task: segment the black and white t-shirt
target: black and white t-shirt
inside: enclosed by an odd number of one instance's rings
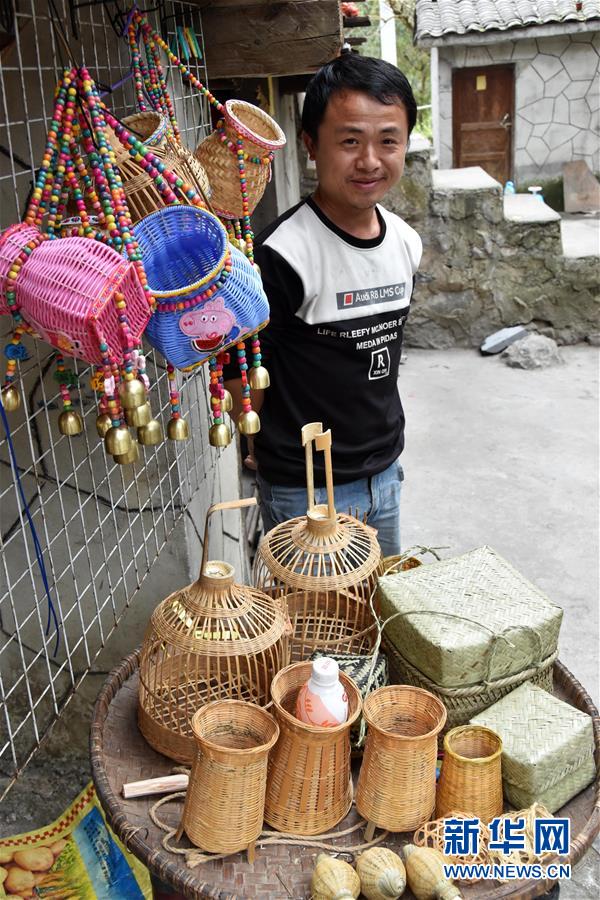
[[[414,276],[423,251],[419,235],[399,217],[378,206],[380,236],[368,240],[358,239],[340,230],[309,198],[280,217],[257,238],[254,250],[270,305],[270,323],[259,336],[271,380],[261,413],[261,431],[255,437],[255,452],[261,476],[272,484],[298,486],[305,485],[305,458],[300,435],[302,425],[316,420],[332,430],[334,483],[344,483],[380,473],[398,457],[404,446],[404,416],[397,385],[404,322],[408,314]],[[325,483],[320,454],[315,454],[315,484]]]

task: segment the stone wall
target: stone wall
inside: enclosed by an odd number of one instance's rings
[[[593,338],[599,332],[600,310],[598,299],[598,257],[566,258],[562,255],[560,222],[520,223],[504,220],[502,188],[490,179],[491,186],[479,189],[438,189],[433,182],[429,150],[424,148],[408,154],[405,175],[397,187],[384,201],[384,205],[400,215],[420,232],[424,246],[423,259],[417,277],[412,309],[405,330],[407,345],[424,348],[475,347],[488,335],[505,326],[521,324],[566,344]]]
[[[452,69],[515,63],[515,118],[513,130],[514,175],[517,184],[544,182],[562,175],[562,163],[577,159],[584,159],[593,172],[600,171],[597,134],[600,120],[600,33],[588,31],[551,37],[478,45],[475,36],[469,46],[440,47],[438,64],[439,78],[439,168],[449,168],[453,165],[452,150]]]

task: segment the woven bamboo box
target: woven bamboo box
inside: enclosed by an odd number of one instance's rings
[[[379,578],[379,596],[383,620],[398,613],[385,628],[385,635],[408,662],[437,686],[452,688],[493,682],[539,666],[555,652],[563,611],[491,548],[485,546],[456,557]]]
[[[517,809],[526,808],[534,802],[542,803],[552,814],[593,781],[595,774],[593,725],[591,717],[536,686],[527,682],[471,720],[472,724],[482,725],[492,729],[501,737],[503,744],[502,765],[503,787],[506,799]]]

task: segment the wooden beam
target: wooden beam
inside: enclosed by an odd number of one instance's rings
[[[247,0],[221,0],[218,6],[207,6],[202,9],[202,20],[208,78],[274,76],[313,72],[326,62],[339,54],[343,41],[341,9],[338,0],[276,0],[259,2]]]

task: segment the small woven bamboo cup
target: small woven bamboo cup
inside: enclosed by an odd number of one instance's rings
[[[312,662],[299,662],[281,670],[272,681],[271,688],[275,716],[280,728],[280,737],[269,758],[269,773],[265,805],[265,822],[280,831],[309,835],[323,833],[343,819],[350,809],[352,802],[352,787],[350,765],[350,728],[361,712],[361,695],[353,681],[341,671],[339,676],[348,696],[348,718],[346,722],[334,727],[311,726],[298,720],[293,713],[298,692],[311,676]]]
[[[272,716],[263,709],[247,702],[234,700],[218,700],[205,705],[192,717],[192,731],[197,744],[197,752],[193,763],[179,832],[184,831],[196,846],[211,852],[230,853],[248,849],[249,859],[253,856],[254,844],[262,829],[267,772],[268,755],[279,735],[279,728]]]
[[[427,691],[410,686],[393,685],[373,691],[364,702],[363,714],[368,726],[367,740],[357,786],[356,805],[359,812],[369,823],[366,834],[367,840],[371,839],[375,826],[394,832],[413,831],[431,817],[435,803],[437,736],[446,721],[446,711],[441,701]]]
[[[475,816],[486,824],[503,812],[503,799],[501,765],[502,739],[493,731],[483,726],[469,725],[454,728],[444,736],[444,756],[436,800],[436,818],[443,818],[447,813],[456,811]]]

